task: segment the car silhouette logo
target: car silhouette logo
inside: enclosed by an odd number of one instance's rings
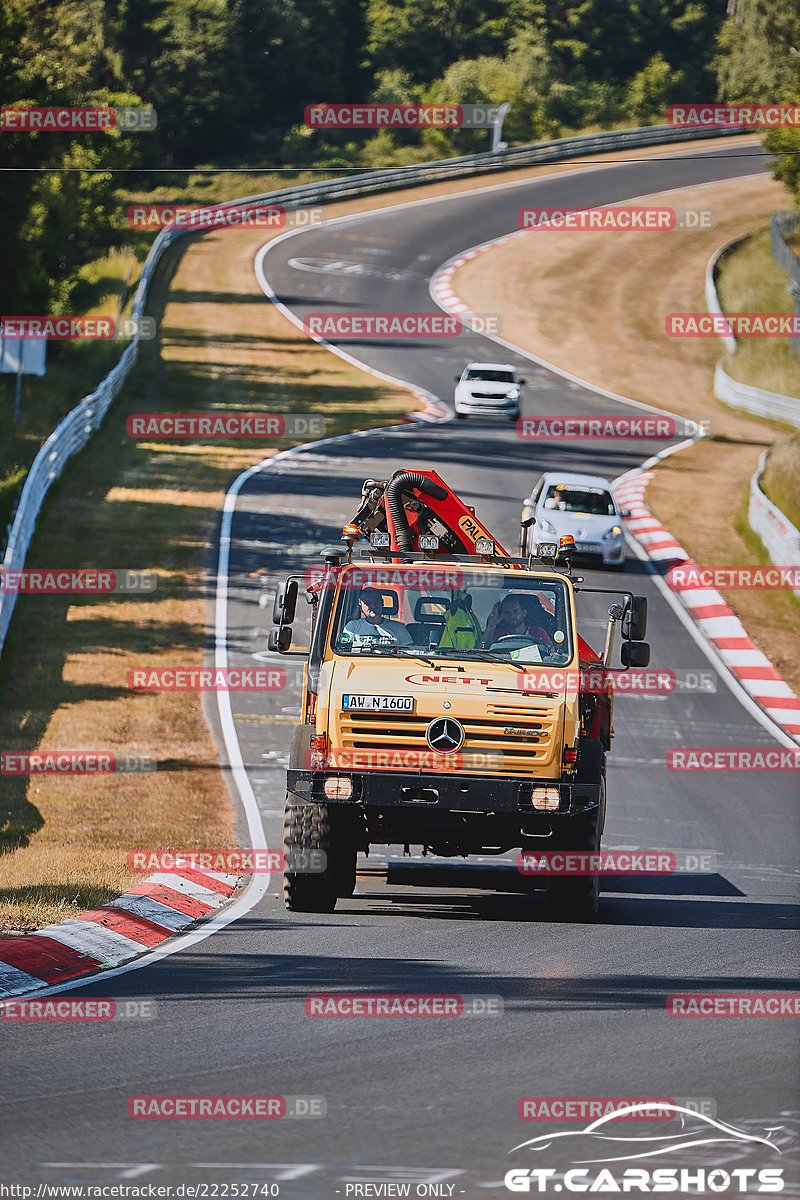
[[[588,1142],[589,1157],[575,1157],[571,1161],[582,1164],[632,1161],[657,1157],[699,1146],[742,1143],[759,1144],[779,1154],[782,1150],[771,1139],[772,1134],[782,1130],[783,1125],[767,1128],[765,1137],[752,1134],[728,1123],[669,1101],[646,1101],[632,1104],[598,1118],[583,1129],[547,1133],[520,1143],[508,1153],[526,1149],[536,1152],[551,1149],[557,1141],[578,1139],[584,1154],[588,1152],[584,1147]],[[667,1113],[680,1119],[680,1128],[673,1133],[655,1136],[633,1132],[627,1137],[614,1126],[629,1116],[644,1115],[649,1111]],[[693,1129],[690,1122],[697,1123]]]
[[[464,741],[465,733],[461,724],[455,719],[449,716],[434,719],[429,725],[426,732],[426,737],[429,747],[435,751],[442,753],[452,753],[460,749]]]

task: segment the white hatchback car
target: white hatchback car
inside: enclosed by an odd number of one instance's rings
[[[549,472],[542,477],[531,494],[523,503],[521,519],[525,521],[532,516],[536,520],[528,530],[528,545],[533,547],[540,542],[551,542],[568,533],[574,537],[577,557],[601,558],[603,566],[621,570],[625,563],[625,542],[620,519],[630,515],[627,509],[620,509],[613,496],[610,482],[603,477],[579,473]]]
[[[519,416],[525,378],[521,379],[516,368],[512,364],[471,362],[465,368],[461,376],[455,377],[456,384],[454,401],[456,418],[463,419],[470,415],[482,416],[499,415],[515,421]]]

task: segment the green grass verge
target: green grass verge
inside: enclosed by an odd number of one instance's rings
[[[800,433],[777,443],[770,451],[765,462],[765,467],[760,483],[761,488],[772,502],[780,509],[796,528],[800,528]]]
[[[723,312],[794,312],[794,302],[788,290],[788,278],[775,261],[771,253],[769,231],[765,230],[748,237],[721,260],[718,273],[717,290]],[[790,338],[776,337],[740,338],[736,352],[725,360],[725,369],[730,376],[743,383],[800,399],[800,355],[791,353]]]

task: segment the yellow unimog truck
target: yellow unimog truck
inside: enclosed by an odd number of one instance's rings
[[[449,856],[549,850],[599,851],[605,816],[606,758],[612,739],[613,690],[608,677],[616,624],[621,624],[623,668],[647,666],[646,600],[615,589],[622,602],[611,605],[603,653],[596,654],[577,631],[574,597],[582,582],[571,575],[572,538],[529,544],[530,526],[523,529],[523,557],[513,559],[435,472],[402,470],[387,481],[365,481],[360,509],[344,529],[342,546],[323,552],[324,564],[312,578],[291,576],[277,589],[269,649],[289,655],[300,585],[312,607],[311,639],[304,670],[300,721],[295,729],[287,780],[284,895],[289,910],[328,913],[355,889],[357,852],[376,844],[421,847],[423,852]],[[558,920],[593,920],[598,908],[599,880],[597,874],[546,877],[548,908]],[[325,869],[301,869],[313,861]]]

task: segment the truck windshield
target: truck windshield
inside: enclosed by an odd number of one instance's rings
[[[458,567],[427,567],[391,564],[385,567],[350,567],[341,573],[330,646],[338,655],[388,655],[394,647],[405,657],[410,653],[446,655],[519,663],[567,664],[572,658],[572,620],[568,590],[562,581],[552,577],[462,569]]]

